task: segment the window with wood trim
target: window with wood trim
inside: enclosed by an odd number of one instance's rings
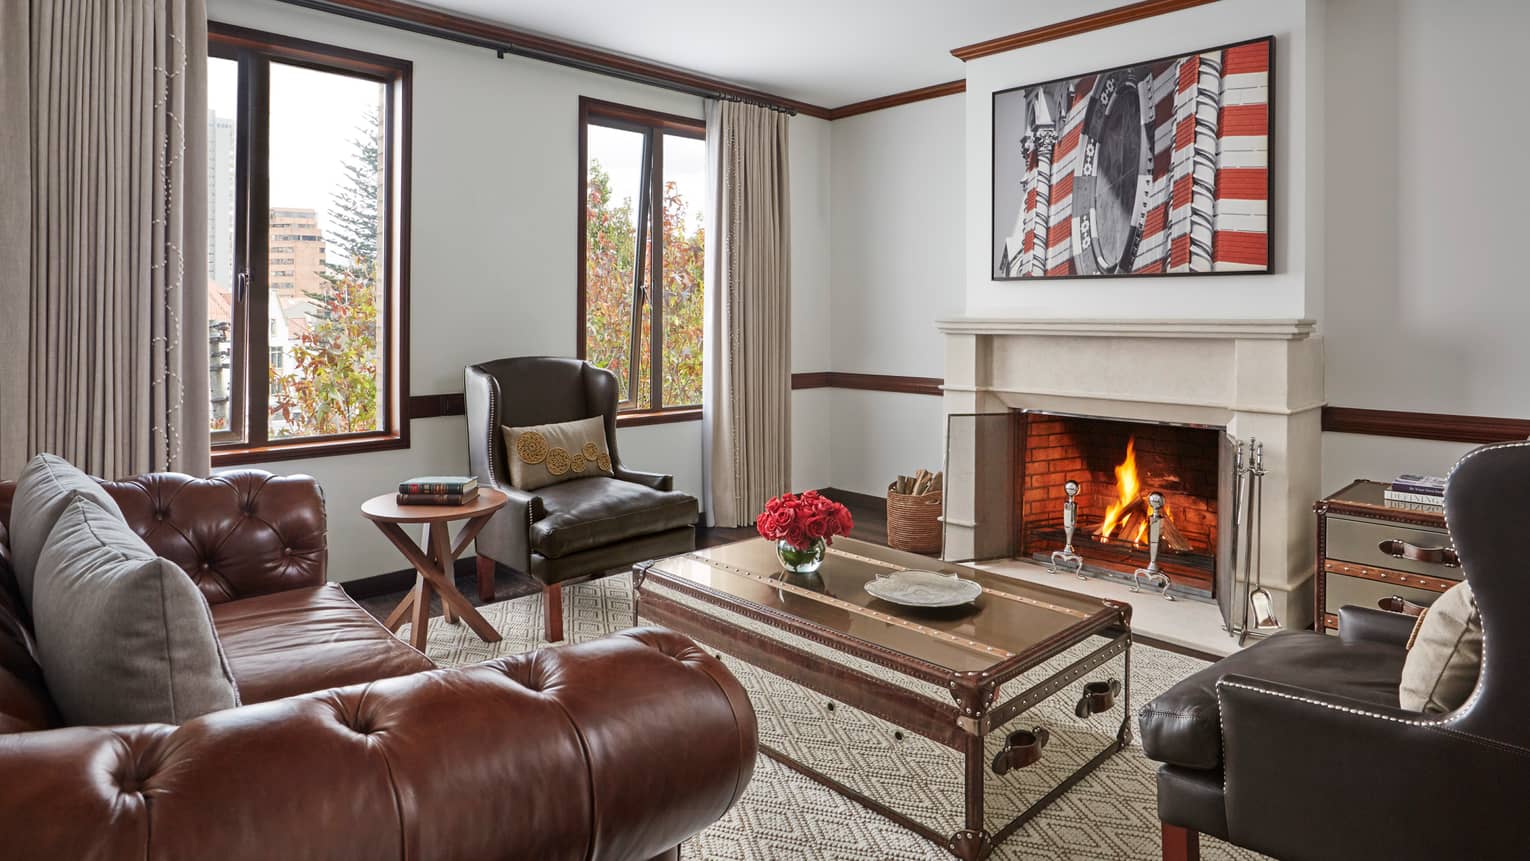
[[[210,428],[216,465],[407,446],[407,318],[409,62],[218,24],[210,24],[208,72],[208,267]]]
[[[694,415],[702,400],[702,353],[705,241],[703,214],[707,189],[705,127],[701,120],[651,112],[589,99],[580,99],[578,356],[614,372],[619,380],[621,407],[633,419],[635,413]]]

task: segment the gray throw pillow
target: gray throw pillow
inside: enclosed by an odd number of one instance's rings
[[[119,518],[83,496],[75,498],[60,516],[38,559],[32,605],[38,657],[48,689],[67,724],[104,725],[143,723],[176,723],[239,704],[235,683],[215,631],[209,607],[193,581],[176,564],[160,558]]]
[[[1443,713],[1453,711],[1464,705],[1475,687],[1482,659],[1483,637],[1480,615],[1469,584],[1462,582],[1443,593],[1426,611],[1416,625],[1403,669],[1399,691],[1399,703],[1403,708],[1428,713]]]
[[[564,481],[588,477],[613,475],[613,466],[607,445],[603,416],[597,416],[569,422],[521,427],[503,426],[511,484],[521,490],[530,490]]]
[[[13,500],[10,530],[12,561],[18,588],[24,601],[29,607],[32,602],[33,577],[39,556],[55,523],[71,500],[78,495],[94,500],[101,508],[123,521],[123,515],[117,504],[98,482],[58,456],[50,454],[39,454],[30,461],[18,479]]]

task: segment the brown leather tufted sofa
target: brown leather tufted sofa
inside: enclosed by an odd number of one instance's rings
[[[63,727],[34,656],[33,632],[9,570],[6,534],[14,485],[0,482],[0,835],[0,855],[7,858],[562,859],[676,858],[678,844],[722,815],[749,784],[756,753],[755,715],[741,687],[722,665],[681,635],[658,629],[631,630],[585,645],[543,650],[446,671],[389,634],[326,577],[325,514],[319,488],[311,478],[245,470],[202,480],[169,473],[106,483],[130,524],[156,552],[185,568],[208,599],[245,705],[172,726]]]

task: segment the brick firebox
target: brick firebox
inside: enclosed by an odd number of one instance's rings
[[[1064,482],[1071,479],[1080,483],[1078,525],[1073,543],[1092,570],[1125,574],[1148,562],[1147,546],[1131,541],[1137,531],[1134,525],[1125,537],[1103,542],[1092,534],[1106,516],[1107,507],[1118,500],[1116,469],[1125,459],[1129,443],[1133,445],[1142,497],[1155,490],[1164,494],[1169,516],[1192,548],[1178,553],[1165,545],[1160,549],[1160,565],[1178,588],[1206,596],[1213,595],[1217,549],[1220,431],[1215,429],[1033,413],[1015,413],[1024,455],[1017,459],[1021,491],[1017,501],[1020,556],[1042,558],[1063,546],[1062,506],[1065,499]]]

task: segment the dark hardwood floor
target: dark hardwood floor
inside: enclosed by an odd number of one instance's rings
[[[414,585],[413,571],[396,571],[343,584],[344,588],[366,609],[379,619],[384,619]],[[873,496],[827,488],[823,493],[850,508],[854,524],[850,537],[872,542],[886,544],[885,501]],[[535,594],[541,590],[540,584],[527,575],[501,565],[497,567],[493,603]],[[702,526],[697,527],[697,547],[709,547],[754,537],[756,533],[752,527],[727,528]],[[484,604],[478,594],[475,557],[468,556],[456,561],[455,580],[458,589],[474,607]],[[432,596],[431,616],[439,616],[442,612],[439,596]]]

